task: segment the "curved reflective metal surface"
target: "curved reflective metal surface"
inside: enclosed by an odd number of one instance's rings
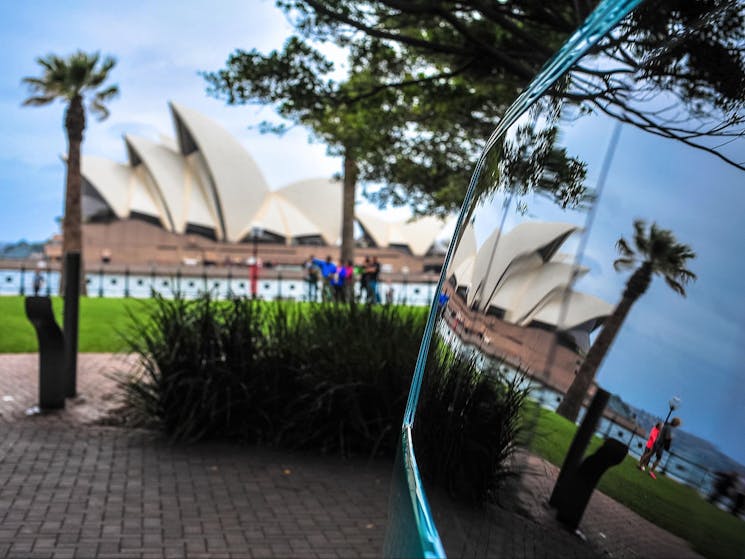
[[[714,555],[743,554],[745,543],[733,522],[738,486],[711,505],[720,469],[745,475],[745,449],[740,432],[745,420],[745,345],[745,297],[739,287],[745,266],[740,248],[745,240],[745,180],[742,106],[713,102],[706,109],[682,102],[686,96],[640,72],[619,73],[611,84],[597,82],[599,71],[619,62],[591,49],[613,27],[637,2],[606,2],[593,15],[507,113],[477,165],[454,233],[426,330],[411,389],[395,471],[385,555],[391,556],[511,556],[510,519],[517,513],[540,526],[539,512],[526,510],[540,503],[546,480],[537,479],[528,467],[565,454],[568,441],[554,410],[581,419],[592,394],[600,387],[614,394],[596,430],[601,437],[622,439],[631,457],[618,467],[649,500],[662,499],[654,479],[634,468],[652,425],[676,417],[683,419],[657,467],[671,499],[636,511],[668,530],[682,530],[664,520],[667,508],[707,518],[678,536],[700,551],[711,521],[721,532],[710,550]],[[648,64],[679,46],[686,31],[672,28],[659,38]],[[604,551],[599,519],[586,524],[588,553]],[[673,130],[698,130],[675,140],[649,128],[650,114]],[[603,87],[623,87],[628,94],[625,108],[604,100]],[[579,382],[592,368],[589,386],[579,391]]]

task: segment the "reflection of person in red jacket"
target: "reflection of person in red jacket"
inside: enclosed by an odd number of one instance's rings
[[[662,425],[659,421],[653,427],[650,432],[649,436],[646,443],[645,449],[639,461],[638,468],[644,471],[647,464],[651,456],[653,447],[656,440],[659,434]]]

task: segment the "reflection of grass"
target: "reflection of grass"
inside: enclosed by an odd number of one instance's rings
[[[696,551],[708,557],[741,557],[745,548],[745,524],[733,516],[709,504],[694,490],[661,475],[655,481],[636,468],[637,460],[628,455],[624,462],[617,467],[610,469],[601,479],[598,489],[660,527],[690,542]],[[572,423],[550,411],[542,409],[538,419],[535,436],[532,442],[532,450],[556,465],[560,466],[575,430]],[[603,442],[596,436],[590,447],[591,452]]]
[[[124,350],[126,345],[119,334],[128,327],[130,322],[127,309],[137,314],[141,314],[148,304],[148,300],[118,299],[86,297],[80,297],[79,351],[83,352],[116,352]],[[24,298],[19,296],[2,296],[0,300],[0,353],[36,352],[38,348],[37,338],[33,327],[26,317],[24,307]],[[63,302],[61,297],[52,297],[53,307],[58,324],[62,327],[62,314]]]

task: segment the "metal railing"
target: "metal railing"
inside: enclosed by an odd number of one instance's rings
[[[149,298],[154,291],[166,297],[172,296],[177,292],[186,298],[196,297],[208,290],[217,298],[228,298],[236,296],[254,296],[248,268],[218,267],[124,267],[119,269],[104,265],[85,273],[88,297],[137,298]],[[411,276],[398,274],[381,277],[378,286],[380,301],[418,306],[428,306],[432,300],[437,283],[430,275]],[[38,295],[50,295],[59,293],[60,271],[58,267],[37,268],[22,264],[15,268],[5,267],[0,269],[0,295],[27,295],[35,293],[35,279],[38,273],[42,279]],[[256,297],[267,300],[283,300],[308,301],[312,290],[300,270],[262,269],[256,282]],[[365,300],[359,281],[355,281],[354,300]],[[320,301],[322,286],[320,280],[317,285],[315,300]]]

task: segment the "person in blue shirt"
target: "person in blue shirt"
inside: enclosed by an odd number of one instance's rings
[[[322,301],[329,301],[333,299],[334,289],[334,284],[336,280],[337,267],[333,262],[330,255],[324,260],[316,258],[312,258],[312,263],[320,269],[321,273],[323,286],[322,291]]]

